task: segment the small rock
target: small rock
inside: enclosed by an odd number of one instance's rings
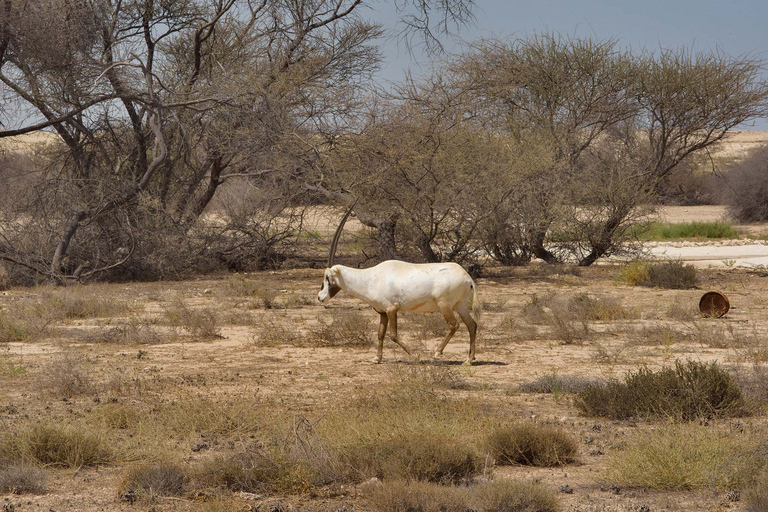
[[[262,496],[254,493],[244,492],[246,491],[241,491],[239,494],[240,497],[244,499],[249,501],[253,501],[258,500],[262,498]]]
[[[565,485],[561,485],[559,488],[559,492],[562,493],[567,494],[571,494],[573,493],[573,489],[568,485],[567,484]]]
[[[740,501],[740,491],[734,490],[730,490],[732,491],[728,491],[725,495],[724,501],[727,502],[736,502]]]
[[[120,499],[127,502],[131,503],[135,503],[137,501],[138,497],[137,493],[133,490],[129,489],[120,494]]]
[[[635,510],[638,512],[650,512],[650,507],[649,505],[644,503],[644,504],[639,505]]]
[[[191,449],[193,452],[197,452],[208,449],[209,448],[209,444],[205,441],[201,441],[193,446]]]
[[[589,455],[594,456],[599,456],[605,454],[599,449],[593,449],[588,452]]]

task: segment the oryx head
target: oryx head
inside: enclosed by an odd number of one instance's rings
[[[334,267],[333,262],[339,239],[344,225],[355,206],[354,202],[347,211],[341,221],[335,233],[331,243],[327,265],[327,267],[324,272],[324,277],[320,292],[318,294],[318,301],[325,302],[336,295],[341,289],[339,282],[340,271],[339,267]]]

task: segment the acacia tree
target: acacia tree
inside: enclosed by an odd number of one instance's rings
[[[324,156],[317,160],[316,181],[306,187],[328,197],[353,202],[357,216],[362,223],[377,230],[380,244],[378,258],[386,259],[399,255],[428,262],[465,260],[479,249],[477,233],[481,225],[491,213],[491,204],[498,203],[503,195],[495,176],[508,166],[510,154],[505,150],[505,140],[471,123],[463,123],[464,115],[462,93],[446,87],[440,79],[422,83],[407,82],[392,96],[380,99],[372,107],[358,132],[339,139],[319,152]]]
[[[659,186],[677,169],[714,143],[739,124],[765,114],[768,89],[760,77],[760,62],[749,58],[731,58],[716,52],[693,53],[689,50],[632,53],[619,50],[616,42],[543,35],[507,43],[485,40],[467,54],[458,58],[450,68],[458,87],[475,92],[469,96],[478,121],[491,130],[511,135],[520,145],[534,139],[548,147],[552,158],[541,162],[541,168],[535,173],[538,183],[523,190],[506,209],[524,212],[498,228],[493,244],[511,255],[509,261],[521,262],[532,255],[554,263],[572,255],[584,266],[623,249],[630,232],[627,227],[641,219]]]

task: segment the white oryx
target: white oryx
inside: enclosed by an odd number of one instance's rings
[[[467,365],[475,359],[475,347],[478,307],[475,283],[465,270],[456,263],[415,264],[394,260],[389,260],[367,269],[356,269],[340,265],[333,265],[336,248],[343,227],[352,209],[351,207],[342,220],[331,243],[328,262],[318,300],[324,303],[343,290],[372,306],[380,315],[377,356],[374,362],[381,363],[383,355],[383,345],[388,325],[390,329],[390,338],[410,355],[410,350],[399,340],[397,332],[397,311],[411,311],[425,313],[440,311],[449,326],[449,330],[433,356],[438,358],[460,325],[453,312],[457,312],[469,330],[470,342]]]

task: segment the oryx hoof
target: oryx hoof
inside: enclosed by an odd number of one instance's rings
[[[474,361],[474,358],[470,359],[468,359],[461,365],[466,366],[472,366]]]
[[[371,359],[373,360],[370,361],[375,364],[381,364],[382,362],[382,358],[377,358],[379,357]]]
[[[441,352],[437,351],[433,354],[433,359],[440,359],[443,354]]]

